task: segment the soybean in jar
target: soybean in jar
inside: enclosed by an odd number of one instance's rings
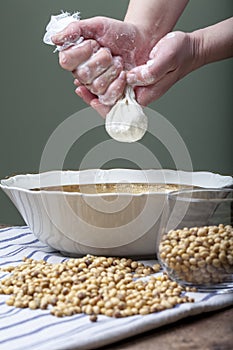
[[[233,292],[233,189],[223,189],[219,190],[211,189],[204,190],[184,190],[178,191],[168,194],[168,199],[163,218],[161,232],[157,246],[157,253],[159,261],[165,270],[172,279],[184,286],[196,287],[198,291],[224,293],[229,292]]]

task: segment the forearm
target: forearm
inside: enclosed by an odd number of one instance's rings
[[[130,23],[134,24],[139,27],[147,33],[150,37],[152,41],[156,42],[160,39],[166,34],[172,30],[179,18],[188,2],[188,0],[142,0],[130,0],[128,8],[124,21]]]
[[[194,49],[197,52],[196,57],[196,64],[195,69],[206,64],[228,58],[233,57],[233,17],[228,19],[211,26],[193,32],[190,35],[193,40],[195,46]]]

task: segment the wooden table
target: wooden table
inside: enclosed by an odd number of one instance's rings
[[[101,350],[181,350],[233,350],[233,307],[226,309],[201,315],[186,318],[169,325],[161,327],[137,336],[132,337],[110,345],[98,349]]]
[[[99,350],[181,350],[233,350],[233,306],[225,309],[196,316],[189,317],[176,322],[172,324],[155,329],[104,347],[99,348]],[[6,225],[0,225],[0,228],[7,227]]]

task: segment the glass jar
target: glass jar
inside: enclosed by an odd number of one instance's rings
[[[182,285],[196,287],[198,291],[214,291],[218,293],[233,292],[233,189],[223,189],[219,190],[211,189],[195,189],[193,190],[184,190],[173,192],[168,195],[168,201],[163,215],[161,231],[157,244],[157,255],[161,264],[170,277]]]

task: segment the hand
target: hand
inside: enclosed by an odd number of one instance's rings
[[[145,64],[134,68],[127,73],[127,81],[129,85],[135,86],[136,98],[139,104],[146,105],[162,96],[170,87],[187,74],[199,66],[199,44],[192,34],[180,32],[172,32],[169,33],[157,43],[151,51],[149,55],[150,60]]]
[[[62,45],[67,39],[76,41],[77,37],[83,36],[85,40],[81,45],[67,49],[59,54],[60,64],[65,70],[72,71],[75,78],[75,83],[77,86],[76,93],[83,98],[85,102],[89,104],[99,112],[103,117],[109,111],[111,106],[122,96],[126,82],[126,75],[123,69],[128,70],[138,65],[144,64],[148,59],[149,53],[157,40],[155,36],[150,37],[147,32],[135,24],[125,23],[117,20],[101,17],[93,18],[72,23],[62,32],[52,38],[55,45]]]

